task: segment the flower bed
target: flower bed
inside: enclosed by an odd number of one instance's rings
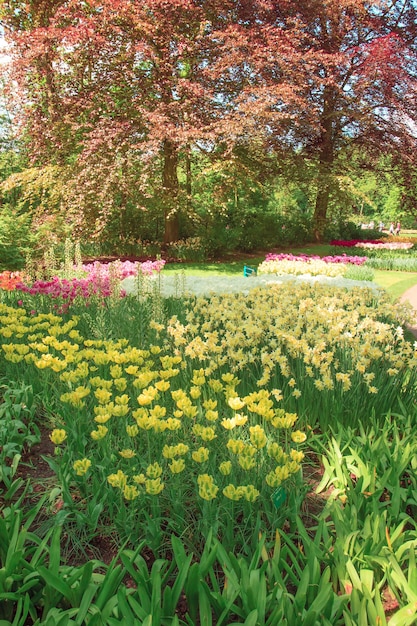
[[[346,247],[354,247],[366,249],[375,249],[398,250],[402,250],[409,249],[413,248],[414,244],[413,242],[399,241],[373,240],[334,240],[329,243],[333,246]]]
[[[21,284],[25,277],[21,272],[15,272],[5,271],[0,274],[0,289],[6,290],[8,291],[12,291],[16,289],[17,285]]]
[[[262,263],[258,266],[258,274],[293,275],[298,275],[309,274],[313,276],[321,275],[331,277],[344,276],[348,266],[362,266],[365,262],[367,257],[351,256],[344,255],[321,257],[314,255],[300,255],[298,256],[290,254],[269,254]]]
[[[105,299],[111,297],[122,297],[127,294],[120,288],[120,282],[126,278],[140,274],[145,277],[159,273],[165,264],[165,260],[157,260],[140,263],[127,261],[123,262],[117,261],[108,264],[97,262],[73,268],[74,273],[83,273],[85,277],[79,277],[63,278],[55,276],[49,280],[37,280],[30,284],[23,282],[21,277],[13,281],[13,288],[31,296],[46,296],[56,302],[55,307],[61,313],[67,311],[78,297],[88,306],[94,298]]]
[[[116,277],[119,281],[129,276],[136,276],[139,270],[143,276],[150,276],[160,272],[167,261],[160,259],[154,261],[150,260],[141,262],[121,261],[115,261],[111,263],[101,263],[97,261],[92,263],[84,264],[80,267],[92,281],[98,281],[103,280],[110,281],[112,277]]]
[[[269,503],[265,515],[275,517],[271,497],[282,483],[289,485],[299,479],[303,453],[295,448],[306,436],[294,427],[298,415],[280,408],[282,396],[278,390],[255,390],[245,393],[246,385],[228,369],[195,368],[189,355],[176,354],[170,346],[151,345],[145,350],[136,349],[126,341],[94,340],[84,337],[77,329],[77,317],[65,322],[55,314],[27,314],[25,310],[0,304],[1,346],[6,362],[19,372],[22,362],[30,379],[49,389],[48,401],[60,409],[50,438],[56,446],[56,470],[69,481],[65,501],[71,504],[73,486],[87,498],[105,503],[105,518],[112,519],[120,535],[130,538],[153,516],[154,524],[161,524],[168,511],[172,528],[181,534],[192,519],[184,515],[183,500],[188,499],[190,516],[198,515],[204,528],[217,519],[233,535],[234,520],[223,506],[209,509],[204,505],[214,500],[233,501],[242,515],[249,516],[252,503],[259,498]],[[133,509],[127,504],[137,499],[141,505]],[[161,326],[152,321],[151,325],[158,334]]]
[[[330,255],[321,257],[318,255],[312,255],[304,254],[296,255],[284,253],[271,253],[266,255],[265,262],[274,261],[296,261],[308,263],[310,264],[317,260],[320,260],[326,263],[338,263],[360,265],[366,262],[366,257],[356,256],[350,256],[345,254],[339,255]]]
[[[71,501],[71,484],[91,502],[98,498],[122,535],[130,537],[153,516],[154,522],[169,511],[171,527],[182,533],[191,520],[184,516],[182,501],[188,498],[190,515],[198,514],[202,525],[216,521],[233,534],[234,520],[223,506],[207,509],[206,504],[222,499],[239,503],[240,514],[248,517],[250,504],[258,498],[270,504],[263,510],[269,519],[279,514],[270,503],[276,489],[291,482],[298,473],[302,456],[293,445],[305,437],[292,431],[298,414],[301,426],[361,421],[373,410],[379,414],[385,406],[411,406],[414,401],[416,354],[413,347],[402,339],[401,312],[382,296],[377,301],[371,289],[346,290],[305,283],[289,288],[284,284],[251,290],[245,295],[222,295],[178,301],[178,314],[163,323],[150,319],[146,337],[149,344],[139,348],[127,340],[93,339],[79,332],[79,317],[62,318],[51,313],[27,312],[23,309],[1,305],[1,344],[9,378],[25,377],[41,390],[48,389],[48,406],[54,406],[52,439],[57,447],[57,468],[68,483],[67,503]],[[111,337],[115,331],[110,318],[99,327]],[[137,324],[150,307],[138,303]],[[130,508],[131,500],[140,502],[140,507]],[[113,324],[120,325],[120,315],[115,314]]]
[[[359,252],[363,250],[367,256],[365,267],[372,269],[404,271],[414,272],[417,271],[417,257],[415,247],[413,241],[396,241],[388,240],[377,242],[373,241],[361,242],[363,241],[352,240],[351,242],[341,241],[333,241],[336,250],[341,246],[348,247],[352,250],[352,246],[357,246],[353,248]]]
[[[158,289],[164,281],[154,280],[150,293],[102,301],[73,299],[74,315],[48,313],[48,295],[31,294],[32,311],[16,304],[21,292],[3,291],[0,312],[1,373],[9,385],[31,390],[30,397],[40,403],[39,419],[49,426],[55,453],[48,461],[56,476],[42,509],[42,523],[57,527],[51,543],[30,530],[30,557],[35,549],[40,567],[29,573],[36,586],[25,587],[25,602],[37,602],[33,615],[82,617],[103,601],[103,588],[109,589],[108,610],[115,624],[122,614],[134,623],[136,613],[142,622],[157,611],[170,623],[253,623],[254,614],[265,615],[270,623],[297,622],[320,604],[320,619],[332,624],[357,623],[358,607],[366,606],[383,623],[385,606],[380,602],[379,580],[387,583],[399,599],[396,606],[409,610],[411,599],[402,595],[414,567],[416,502],[415,457],[415,423],[417,346],[404,340],[403,325],[408,319],[405,308],[393,305],[387,297],[370,289],[328,287],[326,281],[349,283],[340,277],[263,277],[235,279],[247,292],[164,299]],[[94,585],[89,576],[98,562],[82,569],[58,567],[59,531],[63,527],[62,538],[90,551],[94,538],[110,534],[114,543],[128,541],[132,548],[113,560],[107,576],[93,572],[100,599],[93,601]],[[320,507],[309,493],[308,509],[300,509],[307,488],[302,481],[303,466],[316,465],[318,455],[324,471],[315,491],[329,490]],[[13,497],[20,482],[10,483],[20,457],[10,439],[23,433],[3,428],[10,462],[2,478]],[[8,395],[0,413],[3,422],[5,405],[13,408],[13,418],[27,419],[27,392]],[[21,577],[15,557],[8,581],[8,607],[21,600]],[[14,520],[14,530],[4,537],[15,543],[21,520],[11,505],[0,514],[4,529]],[[29,491],[31,521],[34,516],[34,491]],[[127,590],[121,583],[128,573],[134,585]],[[263,593],[251,593],[258,581]],[[349,559],[339,546],[349,545]],[[178,620],[180,598],[184,619]],[[88,596],[77,593],[83,584]],[[55,575],[50,573],[52,553]]]

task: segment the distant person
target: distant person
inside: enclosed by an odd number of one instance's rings
[[[378,227],[379,232],[383,232],[384,227],[384,223],[381,221],[380,220]]]
[[[400,222],[397,222],[395,231],[396,233],[396,235],[399,235],[400,234],[401,226]]]
[[[395,226],[394,222],[391,222],[389,230],[389,234],[392,235],[396,234],[395,233]]]

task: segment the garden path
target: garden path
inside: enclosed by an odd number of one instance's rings
[[[415,285],[409,289],[401,296],[400,301],[403,302],[408,301],[412,306],[415,312],[415,320],[413,324],[409,326],[410,332],[417,338],[417,285]]]

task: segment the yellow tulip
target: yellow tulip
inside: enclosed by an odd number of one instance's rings
[[[63,443],[66,439],[67,438],[67,434],[65,430],[63,429],[54,429],[51,433],[49,438],[55,445],[59,445]]]
[[[181,473],[185,468],[185,462],[183,458],[179,458],[181,459],[173,459],[169,465],[169,467],[172,473],[175,474]]]
[[[91,462],[88,458],[84,458],[74,462],[73,467],[73,468],[78,476],[82,476],[85,475],[88,470],[91,466]]]
[[[306,434],[301,431],[297,430],[292,433],[291,436],[292,441],[296,443],[300,443],[304,442],[307,438]]]
[[[129,449],[124,449],[120,451],[119,450],[119,455],[124,458],[127,459],[135,458],[136,454],[133,450]]]
[[[133,485],[126,485],[123,490],[123,495],[126,500],[131,501],[135,499],[139,496],[139,491],[137,487]]]

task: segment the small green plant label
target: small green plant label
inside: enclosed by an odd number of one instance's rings
[[[276,509],[279,509],[285,501],[287,496],[285,489],[282,487],[278,487],[274,493],[272,495],[272,501]]]

